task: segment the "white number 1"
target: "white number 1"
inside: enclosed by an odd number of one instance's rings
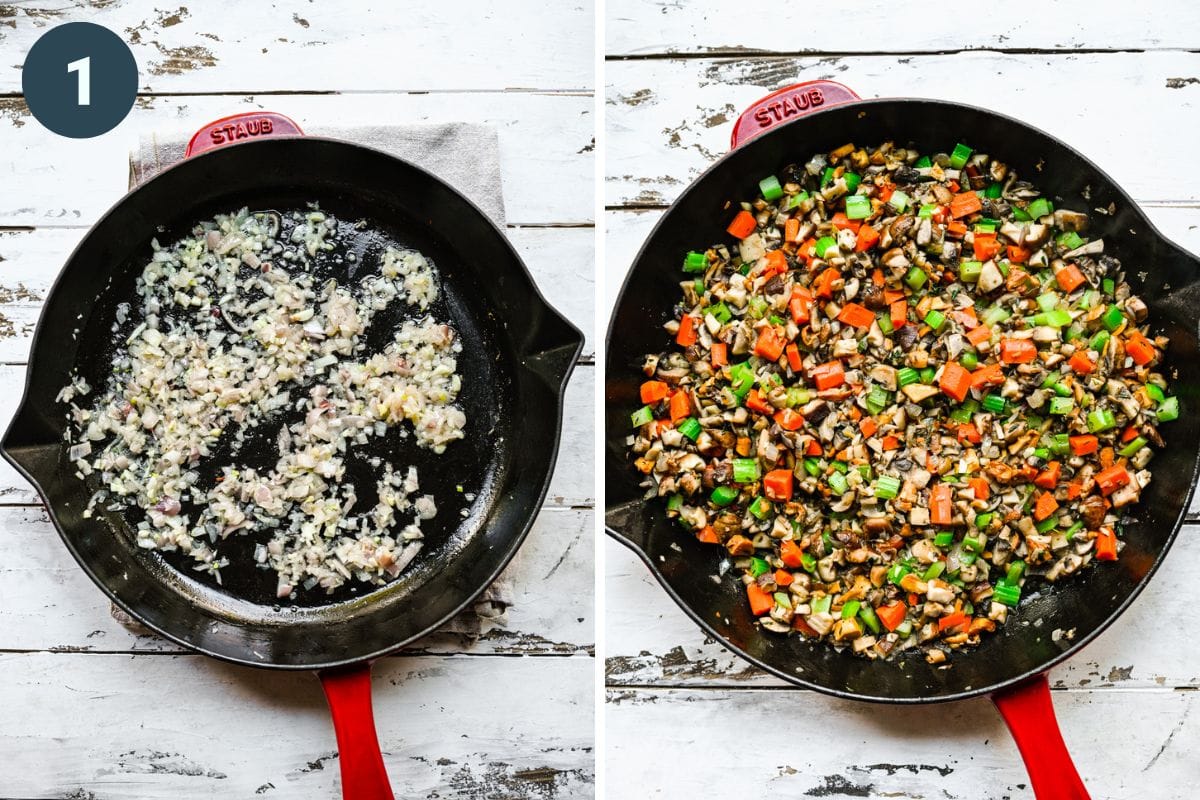
[[[77,104],[81,106],[86,106],[90,105],[90,57],[85,57],[67,64],[67,73],[78,73],[78,95]]]

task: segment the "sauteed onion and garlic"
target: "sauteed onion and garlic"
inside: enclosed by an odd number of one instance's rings
[[[636,468],[689,534],[724,551],[719,571],[742,581],[749,607],[766,631],[818,639],[868,657],[888,657],[918,646],[931,664],[993,632],[1036,586],[1121,557],[1120,517],[1152,480],[1148,462],[1164,443],[1158,427],[1181,414],[1159,365],[1168,338],[1148,332],[1146,303],[1133,294],[1118,260],[1105,253],[1104,239],[1089,237],[1089,213],[1059,208],[1006,164],[959,143],[951,152],[926,155],[887,142],[876,149],[845,145],[761,180],[758,199],[731,207],[730,242],[685,254],[681,297],[666,328],[675,342],[647,357],[629,444]]]

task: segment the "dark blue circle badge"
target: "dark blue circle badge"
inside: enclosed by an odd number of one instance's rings
[[[72,22],[50,29],[36,41],[26,57],[22,73],[22,90],[31,113],[46,128],[63,136],[74,138],[89,138],[108,132],[122,121],[131,109],[136,97],[138,82],[137,64],[130,49],[120,37],[105,27],[90,22]]]

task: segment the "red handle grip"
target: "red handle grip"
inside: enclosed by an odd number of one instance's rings
[[[272,112],[247,112],[221,118],[204,126],[196,132],[190,140],[185,151],[184,158],[223,146],[253,139],[277,136],[291,136],[304,135],[299,126],[287,116]]]
[[[814,111],[861,99],[856,93],[842,84],[827,80],[816,80],[795,84],[775,91],[751,105],[735,122],[731,137],[731,149],[737,148],[749,140],[771,128]]]
[[[1027,769],[1035,796],[1039,800],[1091,800],[1089,795],[1073,763],[1061,734],[1054,711],[1048,681],[1044,674],[1011,688],[993,694],[991,698],[1003,717],[1018,747]]]
[[[372,712],[370,664],[341,669],[321,671],[319,675],[332,716],[339,750],[343,800],[394,800],[380,750]]]

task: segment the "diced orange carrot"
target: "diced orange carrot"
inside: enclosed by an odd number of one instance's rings
[[[793,472],[788,469],[778,469],[767,473],[763,479],[763,485],[764,493],[770,501],[785,502],[791,500],[793,489]]]
[[[780,586],[788,586],[792,584],[794,580],[793,575],[788,571],[781,569],[777,569],[774,574],[776,584]]]
[[[793,372],[800,372],[802,368],[802,358],[796,344],[790,344],[785,349],[786,354],[789,366]]]
[[[1021,246],[1013,245],[1007,246],[1007,252],[1009,261],[1015,264],[1023,264],[1027,263],[1032,254],[1029,250]]]
[[[677,344],[683,347],[688,347],[696,343],[698,336],[695,325],[695,318],[685,314],[681,320],[676,339]]]
[[[855,252],[863,252],[872,248],[880,240],[880,233],[869,224],[863,224],[859,229],[857,233],[855,248]]]
[[[1068,500],[1074,500],[1079,498],[1082,493],[1082,483],[1079,481],[1072,481],[1067,484],[1067,496]]]
[[[754,233],[757,226],[757,222],[754,216],[745,210],[741,210],[727,228],[728,233],[738,239],[743,239]]]
[[[988,326],[980,325],[972,329],[967,332],[966,337],[973,347],[979,348],[984,343],[990,341],[991,331]]]
[[[812,368],[811,376],[818,390],[830,389],[842,385],[845,381],[844,367],[840,361],[835,360]]]
[[[1038,521],[1042,521],[1046,519],[1058,509],[1059,505],[1050,492],[1043,492],[1036,500],[1033,517]]]
[[[784,341],[776,333],[773,326],[767,324],[760,331],[754,350],[755,354],[773,362],[778,360],[783,353]]]
[[[874,418],[870,417],[864,417],[858,425],[864,437],[868,438],[874,435],[878,429],[878,425]]]
[[[875,316],[873,312],[859,304],[851,302],[843,306],[837,318],[842,323],[858,328],[869,328],[875,320]]]
[[[1034,484],[1039,487],[1053,492],[1061,476],[1061,463],[1058,461],[1051,461],[1046,466],[1038,475],[1034,480]]]
[[[1100,449],[1099,460],[1102,468],[1105,469],[1112,466],[1115,462],[1115,450],[1111,447],[1107,446]]]
[[[951,222],[947,226],[947,236],[954,239],[960,239],[964,238],[967,231],[967,227],[966,224],[956,220]]]
[[[978,388],[990,385],[997,385],[1004,382],[1004,374],[999,364],[990,364],[985,366],[980,367],[971,373],[971,388]]]
[[[1125,467],[1121,465],[1114,465],[1096,474],[1095,480],[1103,495],[1108,496],[1118,489],[1129,484],[1132,479]]]
[[[789,308],[793,321],[798,325],[802,325],[810,321],[810,310],[812,303],[812,297],[807,292],[800,287],[796,287],[793,291],[792,295],[789,301]]]
[[[711,354],[711,364],[715,369],[728,364],[727,355],[727,344],[720,342],[714,342],[711,347],[710,356]]]
[[[995,234],[989,235],[976,233],[973,238],[973,247],[976,260],[983,261],[992,260],[1001,250],[1001,246],[997,241]]]
[[[903,297],[889,304],[889,314],[891,323],[894,329],[902,326],[907,323],[908,305],[907,300]]]
[[[670,396],[669,406],[670,418],[673,424],[690,416],[691,408],[691,403],[687,392],[683,390],[678,390]]]
[[[1126,351],[1137,365],[1142,366],[1149,364],[1157,358],[1157,349],[1139,332],[1134,329],[1126,339]]]
[[[886,605],[877,607],[875,611],[880,623],[890,632],[895,630],[903,621],[906,615],[907,608],[901,601],[894,601]]]
[[[799,243],[800,220],[794,216],[786,220],[785,225],[785,241],[794,244]]]
[[[1098,439],[1095,435],[1089,435],[1069,436],[1069,442],[1072,453],[1076,455],[1087,455],[1096,452],[1099,446]]]
[[[948,361],[944,366],[939,381],[939,387],[943,392],[960,403],[965,399],[973,381],[972,373],[954,361]]]
[[[982,209],[982,204],[980,199],[974,191],[968,191],[954,196],[950,204],[950,210],[951,216],[957,220],[961,218],[977,212]]]
[[[786,256],[782,250],[772,250],[767,252],[765,256],[766,264],[763,275],[768,277],[787,272],[788,266]]]
[[[697,538],[700,542],[708,544],[719,544],[720,540],[718,535],[712,526],[706,526],[696,533]]]
[[[990,487],[988,481],[984,478],[980,476],[972,478],[968,482],[968,486],[974,491],[976,500],[987,500],[990,496]]]
[[[780,544],[780,558],[785,565],[792,568],[799,568],[802,564],[802,550],[794,540],[790,539],[783,539]]]
[[[960,443],[965,442],[972,444],[980,444],[982,440],[978,430],[973,424],[965,423],[958,426],[956,432],[956,437]]]
[[[769,614],[774,605],[774,598],[755,583],[750,583],[746,588],[749,601],[752,613],[757,616],[761,616]]]
[[[805,450],[805,455],[810,456],[821,456],[823,453],[821,446],[816,439],[810,441]]]
[[[1075,264],[1066,264],[1063,268],[1054,273],[1058,285],[1066,292],[1070,293],[1084,283],[1085,279],[1082,273]]]
[[[1116,538],[1114,532],[1108,528],[1102,528],[1099,531],[1095,541],[1095,556],[1097,560],[1106,561],[1114,561],[1118,560],[1118,555],[1116,543]]]
[[[1139,434],[1138,429],[1134,425],[1130,425],[1122,432],[1121,439],[1121,443],[1127,443],[1136,438]]]
[[[792,431],[800,429],[804,423],[804,417],[800,414],[792,409],[783,409],[775,413],[774,418],[776,422],[783,430]]]
[[[1033,362],[1037,356],[1037,347],[1031,340],[1006,338],[1001,341],[1000,348],[1000,359],[1005,363],[1013,364]]]
[[[837,212],[831,219],[832,224],[839,230],[851,230],[857,233],[863,223],[859,220],[851,220],[847,218],[844,212]]]
[[[748,409],[764,414],[773,414],[775,410],[766,400],[758,389],[754,388],[746,395],[745,404]]]
[[[950,484],[938,483],[932,489],[930,495],[930,520],[933,525],[942,526],[951,524],[953,515],[952,492]]]
[[[885,283],[885,277],[882,270],[877,267],[872,272],[872,283],[878,287],[883,287]]]
[[[952,632],[969,624],[970,618],[961,611],[956,611],[938,619],[938,627],[939,633]]]
[[[881,446],[884,451],[889,451],[899,449],[901,442],[896,436],[890,435],[882,437]]]
[[[905,291],[885,289],[884,294],[885,301],[890,304],[906,298]]]
[[[835,269],[831,267],[823,271],[817,279],[814,285],[814,295],[818,298],[828,299],[832,298],[833,292],[833,283],[840,277],[840,273]]]
[[[665,382],[652,380],[643,383],[640,388],[640,395],[641,399],[644,404],[651,404],[656,403],[667,397],[669,393],[669,387]]]
[[[1085,375],[1093,372],[1096,367],[1095,363],[1089,358],[1086,351],[1082,350],[1077,350],[1068,361],[1068,366],[1076,373]]]

